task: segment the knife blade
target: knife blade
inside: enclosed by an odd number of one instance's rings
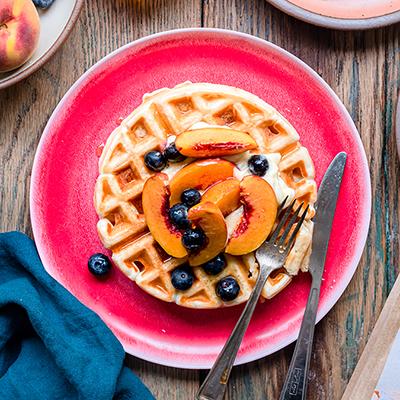
[[[308,373],[311,355],[315,324],[322,278],[333,220],[347,156],[346,152],[340,152],[333,160],[327,170],[320,185],[316,207],[316,215],[314,219],[314,228],[312,242],[312,253],[310,259],[309,271],[312,277],[312,284],[298,339],[295,348],[284,385],[279,400],[304,400],[306,397],[308,378]]]
[[[312,251],[310,259],[309,271],[313,275],[313,279],[321,279],[324,268],[332,226],[334,214],[336,209],[337,200],[347,157],[346,152],[341,152],[333,159],[326,172],[320,185],[318,192],[318,197],[316,205],[316,214],[313,220],[314,224],[312,243]]]

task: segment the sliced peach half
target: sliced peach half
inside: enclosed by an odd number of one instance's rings
[[[182,234],[171,222],[168,215],[168,201],[170,193],[168,186],[168,175],[159,173],[149,178],[145,183],[142,195],[142,204],[146,222],[151,233],[154,238],[165,251],[170,255],[177,258],[182,258],[187,255],[187,251],[183,246],[181,240]]]
[[[251,252],[257,249],[267,238],[275,222],[277,214],[278,204],[275,194],[271,186],[264,180],[257,176],[246,176],[240,183],[241,194],[240,195],[244,211],[240,220],[233,232],[229,240],[225,251],[230,254],[235,255],[243,255]]]
[[[205,128],[187,131],[182,133],[176,138],[175,145],[179,152],[185,156],[199,158],[225,156],[242,153],[248,150],[257,148],[257,145],[253,138],[248,134],[244,132],[225,128]]]
[[[223,216],[219,208],[214,204],[210,202],[201,202],[189,210],[188,217],[192,222],[203,230],[208,239],[206,246],[197,253],[189,256],[189,263],[193,266],[197,266],[205,263],[215,257],[225,248],[227,240],[227,227]]]
[[[170,202],[171,206],[179,202],[180,202],[180,197],[183,191],[190,188],[201,190],[205,190],[211,185],[219,181],[221,181],[233,176],[234,164],[225,160],[219,159],[209,159],[196,161],[184,167],[175,174],[170,183],[170,189],[171,193]]]
[[[235,210],[240,206],[240,182],[235,178],[229,178],[225,180],[218,182],[208,188],[205,192],[202,197],[202,202],[211,202],[218,206],[224,216],[228,215]]]

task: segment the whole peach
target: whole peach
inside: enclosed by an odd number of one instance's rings
[[[40,30],[40,23],[39,16],[35,7],[31,0],[0,0],[0,72],[6,72],[17,68],[31,58],[38,45]]]

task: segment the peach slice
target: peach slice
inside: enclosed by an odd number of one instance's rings
[[[146,222],[151,233],[154,238],[165,251],[170,255],[177,258],[182,258],[187,255],[187,251],[183,246],[181,241],[182,233],[170,222],[168,214],[168,200],[169,196],[168,179],[167,174],[159,173],[149,178],[145,183],[142,195],[142,204]]]
[[[202,202],[211,202],[218,206],[224,216],[228,215],[235,210],[240,206],[240,182],[235,178],[228,178],[209,187],[203,195],[202,198]]]
[[[40,29],[40,19],[37,11],[31,0],[0,0],[0,72],[5,72],[13,70],[19,67],[31,58],[39,43]]]
[[[219,159],[207,159],[205,160],[197,161],[190,164],[179,170],[170,182],[170,189],[171,193],[170,204],[171,206],[181,201],[179,200],[182,192],[187,189],[192,188],[200,190],[205,190],[211,185],[219,181],[221,181],[233,176],[234,168],[234,164],[225,160]]]
[[[189,209],[188,218],[203,230],[208,240],[207,245],[196,254],[189,256],[189,261],[190,265],[195,266],[201,265],[215,257],[224,249],[227,241],[227,227],[223,216],[219,208],[214,204],[210,202],[202,202]]]
[[[264,180],[257,176],[247,176],[240,182],[241,195],[241,199],[244,209],[242,217],[233,232],[229,240],[225,251],[230,254],[235,255],[243,255],[251,252],[257,249],[267,238],[275,222],[277,214],[278,204],[275,194],[271,186]]]
[[[201,129],[197,129],[184,132],[177,137],[175,144],[179,152],[186,156],[198,158],[225,156],[242,153],[248,150],[257,148],[257,144],[251,136],[245,132],[224,128],[205,128]]]

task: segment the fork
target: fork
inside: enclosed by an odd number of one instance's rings
[[[256,283],[245,307],[238,321],[229,338],[196,395],[196,400],[222,400],[224,395],[231,371],[243,338],[249,324],[262,290],[270,274],[283,266],[287,256],[294,243],[297,234],[308,212],[308,206],[303,211],[296,226],[292,233],[291,231],[299,216],[304,204],[300,204],[293,213],[295,200],[285,209],[286,198],[280,206],[278,212],[278,225],[263,244],[256,250],[256,256],[259,266],[259,272]],[[279,234],[284,227],[282,235]]]

